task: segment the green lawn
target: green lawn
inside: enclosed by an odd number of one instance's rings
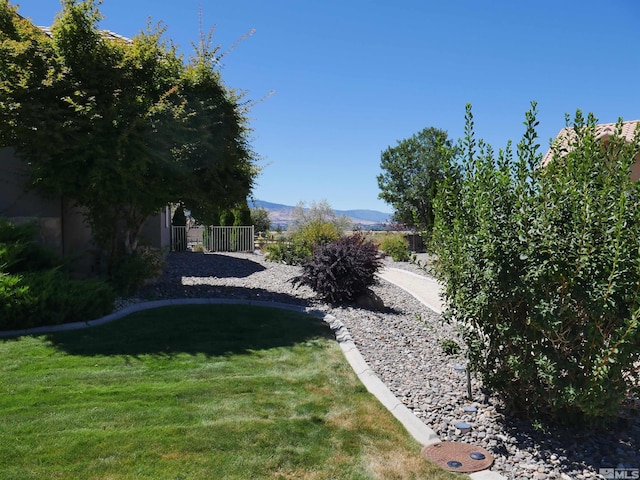
[[[276,309],[228,305],[191,306],[147,310],[101,327],[0,341],[0,479],[37,479],[323,479],[437,479],[460,478],[438,469],[421,457],[419,447],[388,412],[364,389],[344,358],[327,325],[310,315]]]

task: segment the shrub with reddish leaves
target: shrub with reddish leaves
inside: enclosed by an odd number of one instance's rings
[[[341,238],[333,242],[318,246],[315,250],[310,260],[303,265],[303,274],[293,279],[294,286],[305,285],[310,287],[322,298],[333,303],[351,302],[366,291],[375,281],[375,274],[381,265],[376,246],[361,234],[357,234]]]

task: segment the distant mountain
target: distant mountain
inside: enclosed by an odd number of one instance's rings
[[[258,200],[253,201],[249,200],[248,204],[251,209],[257,207],[266,209],[269,213],[270,220],[273,227],[282,226],[286,227],[291,221],[293,211],[295,207],[279,204]]]
[[[391,215],[386,213],[372,210],[360,209],[354,210],[334,210],[337,215],[344,215],[350,218],[355,225],[366,227],[375,226],[389,222]],[[292,221],[292,214],[295,207],[282,204],[273,203],[257,199],[253,201],[249,201],[250,208],[258,207],[266,209],[269,213],[271,221],[274,226],[285,226]]]
[[[378,211],[362,209],[358,209],[354,210],[348,210],[344,211],[336,210],[336,214],[341,215],[345,215],[351,218],[362,221],[376,223],[385,223],[389,222],[391,215],[389,214]]]

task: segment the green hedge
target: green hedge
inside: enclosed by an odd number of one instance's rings
[[[113,310],[114,294],[110,286],[98,279],[84,280],[70,280],[62,267],[62,261],[51,252],[33,241],[37,228],[34,224],[14,225],[6,219],[0,219],[0,329],[20,329],[46,325],[53,325],[94,319],[109,313]]]
[[[640,153],[640,130],[631,143],[620,137],[621,128],[606,142],[599,141],[593,116],[585,120],[579,111],[571,127],[571,136],[563,151],[556,150],[552,161],[543,168],[537,143],[535,103],[526,118],[527,129],[514,158],[510,146],[496,156],[491,147],[475,140],[471,110],[468,106],[464,152],[458,162],[462,170],[462,181],[448,181],[436,204],[437,217],[434,238],[438,259],[437,271],[444,284],[449,314],[464,326],[473,369],[480,374],[485,387],[497,393],[515,413],[544,422],[602,423],[617,415],[626,396],[639,394],[639,379],[634,363],[640,361],[640,253],[640,185],[630,179],[631,166]]]
[[[0,274],[0,329],[19,329],[40,326],[92,320],[113,312],[114,292],[105,282],[96,279],[88,280],[71,280],[55,269],[21,275]]]
[[[38,234],[38,226],[34,223],[27,223],[19,225],[14,225],[6,219],[0,217],[0,272],[18,273],[18,272],[43,270],[59,266],[63,263],[54,253],[34,241]]]
[[[394,261],[401,262],[408,262],[410,258],[409,243],[402,233],[391,233],[383,237],[380,244],[380,249],[390,256]]]

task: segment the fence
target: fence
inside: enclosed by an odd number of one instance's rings
[[[238,226],[228,227],[216,226],[205,229],[204,239],[204,246],[208,251],[237,252],[254,252],[254,226]]]
[[[406,239],[407,239],[409,243],[409,247],[410,251],[418,253],[422,253],[426,252],[425,243],[423,238],[420,234],[416,233],[409,233],[404,235]]]
[[[185,251],[187,248],[187,231],[188,231],[186,226],[172,226],[171,231],[171,251]]]
[[[182,226],[172,226],[171,251],[182,251],[193,249],[195,245],[201,244],[205,250],[216,252],[254,252],[254,226],[238,226],[222,227],[218,226],[204,227],[196,227],[188,229]]]

